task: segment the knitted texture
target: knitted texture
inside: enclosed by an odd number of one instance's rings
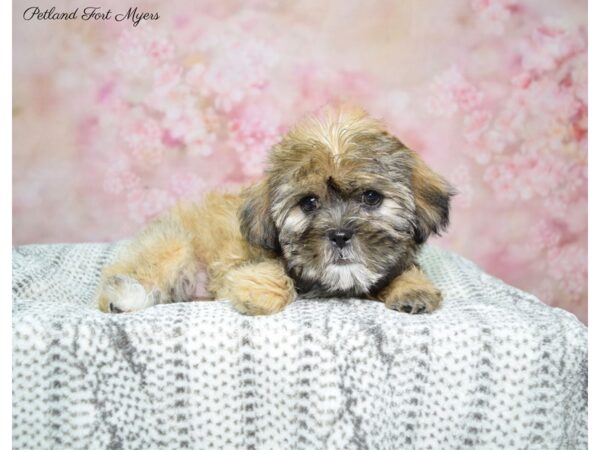
[[[587,329],[570,313],[544,305],[539,300],[490,276],[465,259],[434,247],[425,247],[420,258],[421,265],[446,298],[441,309],[431,314],[410,315],[389,310],[381,303],[364,300],[298,300],[274,316],[251,317],[238,314],[227,301],[185,303],[156,306],[136,313],[109,315],[96,310],[94,296],[102,267],[115,257],[121,244],[40,245],[15,247],[13,254],[13,447],[17,449],[153,449],[157,448],[352,449],[469,449],[582,449],[587,447]]]

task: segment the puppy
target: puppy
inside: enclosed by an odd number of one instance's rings
[[[148,226],[133,240],[116,261],[104,269],[98,296],[99,309],[109,312],[129,312],[157,304],[193,300],[196,288],[196,275],[199,270],[207,270],[210,297],[228,299],[243,314],[260,315],[279,312],[300,294],[306,297],[357,297],[383,301],[388,308],[412,314],[430,312],[441,306],[441,294],[418,266],[417,251],[432,233],[438,233],[448,225],[451,188],[445,180],[426,166],[419,156],[386,131],[382,124],[356,109],[338,108],[307,118],[290,131],[271,151],[265,178],[238,195],[210,192],[200,205],[182,204]]]

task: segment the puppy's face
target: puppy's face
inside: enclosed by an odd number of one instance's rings
[[[415,153],[406,148],[400,141],[386,132],[380,124],[359,111],[328,111],[324,117],[308,119],[293,130],[272,151],[266,180],[250,189],[240,214],[241,230],[248,241],[280,253],[299,290],[322,296],[356,296],[373,292],[414,263],[416,250],[430,235],[447,226],[450,191],[447,183],[425,166]]]

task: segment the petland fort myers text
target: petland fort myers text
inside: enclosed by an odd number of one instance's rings
[[[23,14],[23,19],[27,21],[35,20],[42,21],[50,20],[65,21],[73,20],[94,21],[100,21],[113,20],[119,22],[129,21],[135,28],[141,21],[148,20],[158,20],[160,17],[158,12],[149,12],[141,11],[136,7],[131,7],[125,12],[115,12],[110,9],[103,9],[102,7],[92,6],[81,8],[76,8],[70,11],[57,11],[55,7],[43,10],[36,6],[33,6],[26,9]]]

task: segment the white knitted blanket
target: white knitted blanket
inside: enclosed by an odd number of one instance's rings
[[[587,445],[587,330],[572,314],[546,306],[536,299],[486,274],[466,259],[433,247],[423,249],[421,265],[445,295],[444,307],[430,315],[410,315],[388,310],[381,303],[363,300],[298,300],[281,313],[270,317],[249,317],[238,314],[227,301],[186,303],[156,306],[138,313],[107,315],[94,308],[93,297],[102,266],[114,257],[120,244],[26,245],[13,250],[13,449],[172,449],[191,448],[306,449],[465,449],[584,449]]]

